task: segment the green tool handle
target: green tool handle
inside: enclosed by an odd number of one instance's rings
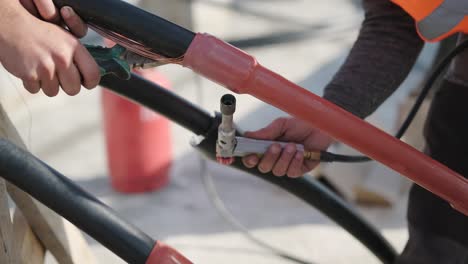
[[[101,76],[112,74],[116,76],[121,79],[128,80],[131,76],[131,70],[129,65],[126,60],[121,58],[122,54],[127,50],[124,47],[117,45],[111,48],[101,47],[102,46],[84,45],[96,61],[100,69]]]

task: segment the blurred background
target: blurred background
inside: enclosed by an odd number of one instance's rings
[[[58,97],[49,98],[42,94],[31,95],[26,92],[19,81],[1,69],[0,74],[0,99],[31,152],[42,159],[113,208],[123,217],[156,239],[163,240],[178,249],[196,263],[291,263],[254,244],[223,219],[214,208],[202,181],[202,176],[208,174],[212,176],[221,198],[234,216],[258,238],[298,256],[316,263],[379,263],[368,251],[339,227],[318,212],[287,193],[256,178],[209,162],[205,163],[189,143],[193,134],[175,125],[170,125],[170,157],[172,161],[169,184],[155,191],[141,194],[125,194],[115,191],[110,184],[101,101],[102,89],[84,90],[77,96],[69,97],[61,93]],[[363,16],[359,1],[343,0],[311,1],[301,0],[146,0],[130,2],[170,20],[199,32],[208,32],[247,50],[263,64],[305,88],[320,95],[324,87],[343,61],[357,35]],[[375,162],[361,165],[333,164],[322,166],[308,177],[323,177],[346,199],[355,205],[368,220],[380,229],[398,250],[402,249],[407,238],[405,214],[409,182]],[[437,52],[437,46],[428,44],[406,82],[368,121],[391,133],[395,131],[404,112],[412,100],[410,94],[418,89]],[[202,79],[180,66],[168,65],[157,69],[171,83],[170,88],[179,95],[211,112],[218,111],[220,97],[229,91],[213,83]],[[259,129],[284,113],[249,96],[237,94],[238,106],[235,121],[242,130]],[[100,263],[123,263],[116,256],[88,237],[90,244]],[[416,124],[407,140],[421,148],[421,134]],[[102,38],[91,32],[84,43],[102,43]],[[344,146],[336,145],[334,151],[352,154],[357,152]],[[50,264],[55,262],[49,257]]]

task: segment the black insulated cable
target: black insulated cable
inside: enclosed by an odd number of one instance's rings
[[[355,211],[349,204],[315,180],[282,178],[276,177],[272,173],[266,174],[261,173],[256,169],[248,169],[237,159],[233,166],[238,169],[272,183],[294,195],[317,209],[352,235],[364,245],[384,263],[392,263],[396,256],[396,252],[384,237],[370,224]],[[107,88],[117,93],[164,115],[177,124],[181,125],[196,134],[201,135],[205,138],[198,146],[211,160],[216,158],[216,148],[217,130],[221,120],[219,116],[215,117],[183,98],[157,85],[134,74],[129,81],[122,81],[113,76],[108,76],[102,79],[101,84]]]
[[[320,160],[322,162],[338,162],[357,163],[370,161],[372,160],[365,156],[353,156],[337,154],[325,151],[321,151]]]
[[[53,0],[56,6],[60,8],[66,6],[72,7],[75,11],[85,22],[116,33],[135,42],[142,44],[152,52],[168,58],[178,58],[183,56],[193,40],[195,33],[155,15],[120,0]]]
[[[194,33],[189,31],[151,14],[138,9],[119,0],[53,0],[60,7],[67,5],[73,7],[78,14],[87,22],[116,33],[151,48],[152,51],[169,58],[178,58],[184,54],[194,37]],[[349,232],[365,245],[369,250],[385,263],[392,263],[396,255],[395,251],[387,241],[369,224],[363,219],[347,204],[317,182],[306,179],[287,179],[275,177],[270,174],[263,175],[255,169],[248,170],[239,162],[233,166],[277,185],[302,199],[311,205],[317,208]],[[155,98],[146,101],[146,105],[157,111],[157,104],[162,101]],[[214,140],[207,150],[214,157]],[[145,82],[140,82],[145,88],[150,90],[155,87]],[[183,118],[184,122],[190,120],[191,112],[186,112],[187,117]],[[191,128],[203,130],[204,126],[197,125]],[[143,96],[136,96],[135,101],[144,100]],[[133,92],[125,90],[126,94],[131,98]],[[175,121],[181,115],[174,115],[171,119]],[[201,119],[210,120],[209,114],[207,119],[202,113]],[[116,86],[117,81],[109,84],[109,86]],[[171,108],[176,108],[181,105],[176,104]],[[183,126],[192,127],[187,122]],[[212,128],[217,124],[210,124]],[[129,82],[137,81],[131,79]]]
[[[429,77],[426,83],[420,93],[412,108],[406,118],[399,130],[395,136],[396,138],[400,139],[406,132],[409,127],[413,121],[421,106],[427,96],[432,88],[434,84],[442,73],[443,73],[445,69],[454,58],[462,52],[468,48],[468,40],[466,40],[455,47],[437,66]]]
[[[0,176],[27,193],[69,221],[88,234],[128,263],[135,264],[145,263],[155,245],[155,241],[135,227],[123,220],[110,208],[75,184],[70,180],[41,161],[28,152],[24,151],[5,139],[0,139]]]
[[[127,80],[122,80],[112,75],[108,75],[102,78],[100,84],[107,89],[161,114],[197,135],[203,135],[212,128],[213,117],[207,112],[183,98],[153,82],[147,80],[133,73],[131,79]]]

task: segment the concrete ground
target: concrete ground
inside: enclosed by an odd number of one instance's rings
[[[100,97],[101,89],[86,91],[75,97],[68,97],[62,94],[56,98],[48,98],[43,95],[27,95],[18,81],[3,71],[0,75],[2,86],[0,93],[2,101],[32,152],[72,179],[78,184],[116,210],[121,216],[153,237],[164,241],[178,249],[196,263],[267,263],[271,264],[290,263],[273,255],[253,244],[223,220],[215,210],[207,196],[201,181],[201,174],[209,173],[214,177],[216,185],[229,210],[260,239],[316,263],[379,263],[376,259],[352,237],[317,211],[283,191],[248,175],[209,163],[206,170],[202,169],[200,156],[188,145],[192,134],[177,125],[172,125],[172,136],[174,159],[170,185],[161,191],[138,195],[122,195],[112,190],[109,186],[101,118]],[[252,1],[200,0],[193,4],[197,31],[209,32],[225,39],[232,39],[297,28],[308,29],[311,35],[305,40],[292,43],[250,49],[260,62],[306,88],[319,94],[343,60],[357,34],[362,14],[351,1],[343,0],[313,1]],[[210,111],[217,110],[219,97],[228,91],[204,79],[199,88],[196,84],[196,77],[186,69],[175,66],[167,66],[160,69],[172,81],[175,92]],[[389,209],[358,208],[370,222],[376,225],[399,251],[403,248],[407,235],[404,214],[406,207],[406,194],[403,194],[395,206]],[[283,113],[247,95],[239,95],[238,99],[239,109],[236,119],[241,128],[251,130],[259,128]],[[402,100],[409,89],[418,83],[427,64],[431,50],[419,63],[403,89],[394,96],[381,111],[395,118],[394,105]],[[114,255],[89,237],[89,242],[100,263],[124,263]]]

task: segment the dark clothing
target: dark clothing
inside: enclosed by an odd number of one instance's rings
[[[414,20],[399,7],[386,0],[363,0],[365,11],[365,18],[358,38],[345,62],[325,90],[324,97],[361,118],[365,118],[378,108],[398,87],[407,76],[421,50],[423,43],[417,34],[414,25]],[[468,264],[468,218],[450,207],[448,203],[415,184],[410,191],[408,214],[409,232],[410,237],[404,251],[395,263],[402,264],[440,264]],[[445,81],[434,97],[428,118],[426,122],[425,137],[427,144],[427,152],[430,156],[466,177],[468,176],[468,50],[454,61]]]
[[[408,75],[416,60],[423,46],[423,42],[417,34],[413,19],[399,7],[387,0],[364,0],[365,18],[358,37],[345,62],[325,89],[324,98],[338,105],[352,113],[362,118],[366,117],[376,110],[399,86]]]
[[[413,226],[409,226],[409,240],[404,250],[404,251],[394,264],[464,264],[468,263],[468,251],[464,246],[450,239],[417,228]]]
[[[468,66],[468,52],[465,51],[460,54],[456,57],[454,59],[451,65],[448,73],[446,77],[449,80],[453,82],[464,86],[468,86],[468,76],[467,72]],[[458,42],[460,43],[468,39],[468,35],[461,35],[461,33],[458,37]]]
[[[409,241],[397,264],[429,264],[433,263],[462,264],[468,264],[468,218],[452,208],[448,203],[417,185],[413,185],[410,193],[408,209],[408,218],[410,237]],[[430,156],[464,176],[468,176],[468,110],[467,106],[468,94],[468,86],[463,86],[446,80],[434,97],[425,127],[425,137],[427,144],[427,151]]]

